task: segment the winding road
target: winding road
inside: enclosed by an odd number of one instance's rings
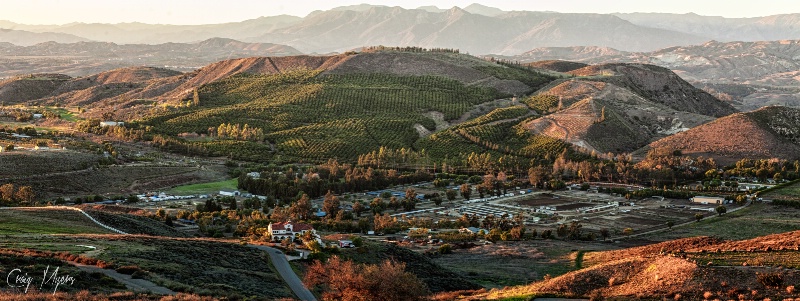
[[[314,296],[303,284],[297,275],[292,269],[285,255],[280,250],[266,246],[254,245],[247,245],[250,247],[264,251],[268,253],[274,266],[286,283],[299,299],[306,301],[314,301],[318,300]]]

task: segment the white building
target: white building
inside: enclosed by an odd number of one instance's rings
[[[100,126],[102,127],[115,126],[124,126],[124,122],[106,121],[102,121],[104,122],[100,122]]]
[[[271,236],[271,241],[279,242],[287,238],[292,239],[298,238],[304,234],[310,232],[315,235],[316,233],[312,226],[302,223],[294,223],[291,221],[280,223],[271,223],[268,227],[268,231]]]
[[[247,173],[247,176],[254,179],[259,179],[261,174],[259,173],[261,172],[251,172]]]
[[[239,196],[241,193],[237,190],[232,191],[226,190],[220,190],[219,193],[219,195],[226,196]]]

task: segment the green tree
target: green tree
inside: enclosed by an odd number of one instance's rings
[[[696,221],[698,222],[703,219],[704,215],[703,217],[703,214],[699,213],[696,213],[695,216]]]
[[[667,225],[669,229],[670,229],[676,224],[672,221],[669,221],[665,224]]]
[[[457,195],[457,193],[455,190],[451,189],[447,189],[445,193],[446,196],[449,202],[450,200],[450,202],[454,201]]]
[[[719,206],[715,208],[715,210],[718,214],[720,216],[726,213],[727,212],[727,208],[723,205],[719,205]]]

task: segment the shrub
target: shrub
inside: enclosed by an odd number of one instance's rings
[[[132,275],[133,274],[138,271],[142,271],[141,270],[138,266],[133,265],[130,265],[126,266],[122,266],[117,268],[116,271],[122,274]]]
[[[451,254],[452,252],[452,246],[449,244],[443,244],[438,248],[438,252],[441,254]]]
[[[783,280],[783,276],[779,273],[756,273],[757,280],[764,286],[767,287],[778,287],[782,285],[784,278]]]

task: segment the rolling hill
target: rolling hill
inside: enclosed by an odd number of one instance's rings
[[[679,150],[685,155],[711,157],[724,164],[732,163],[742,158],[772,158],[795,159],[800,158],[800,146],[797,139],[800,128],[800,110],[792,108],[773,106],[746,113],[737,113],[691,129],[685,132],[661,139],[650,144],[648,148]]]
[[[466,161],[471,153],[488,153],[511,164],[517,160],[551,160],[571,144],[589,151],[621,153],[634,151],[654,141],[734,112],[731,106],[693,87],[668,70],[651,65],[631,64],[583,65],[556,61],[552,66],[570,66],[568,73],[495,62],[447,50],[423,51],[417,48],[403,49],[376,47],[363,52],[328,56],[255,57],[220,61],[188,73],[149,67],[125,68],[79,78],[61,77],[38,86],[0,85],[4,95],[33,104],[77,106],[87,109],[83,118],[126,120],[135,129],[148,129],[148,136],[159,136],[159,145],[175,151],[259,161],[322,161],[332,158],[355,160],[361,155],[381,148],[413,150],[434,158],[459,158]],[[27,84],[30,80],[16,79]]]

